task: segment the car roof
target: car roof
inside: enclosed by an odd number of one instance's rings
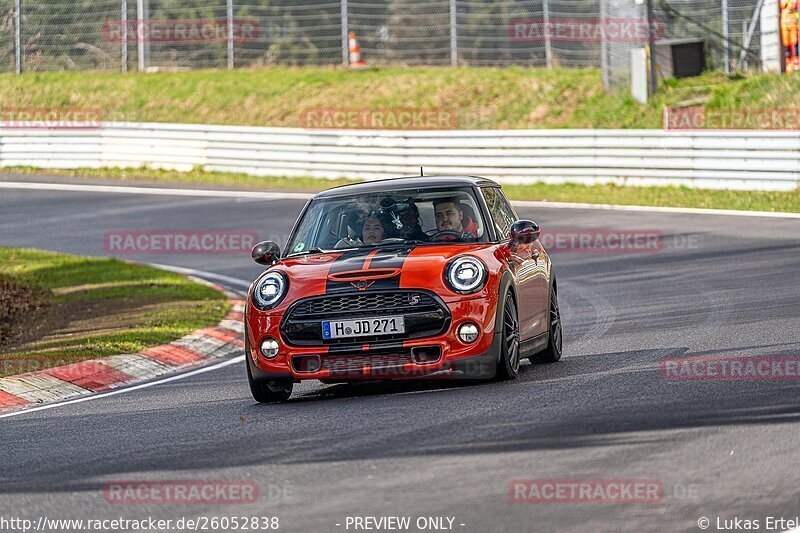
[[[474,176],[442,175],[444,176],[422,176],[393,178],[346,185],[335,187],[319,193],[314,198],[323,198],[341,196],[346,196],[354,194],[365,194],[395,191],[399,189],[416,188],[438,188],[448,186],[456,187],[473,186],[500,186],[495,181],[485,178]]]

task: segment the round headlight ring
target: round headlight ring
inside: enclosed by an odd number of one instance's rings
[[[468,256],[463,256],[455,259],[450,262],[445,270],[445,280],[449,288],[454,291],[461,294],[468,294],[477,292],[485,286],[487,278],[487,270],[483,262],[474,257]]]
[[[280,272],[274,271],[268,273],[258,281],[254,289],[253,294],[254,304],[260,309],[264,310],[272,308],[279,304],[285,295],[288,284],[286,277]]]

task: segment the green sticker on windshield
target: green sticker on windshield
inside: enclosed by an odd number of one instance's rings
[[[293,252],[300,252],[304,249],[305,245],[304,243],[299,243],[294,247]]]

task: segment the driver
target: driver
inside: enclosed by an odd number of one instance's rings
[[[437,232],[451,231],[461,233],[468,233],[476,237],[478,229],[477,224],[472,218],[465,214],[459,202],[454,198],[442,198],[434,201],[434,209]]]

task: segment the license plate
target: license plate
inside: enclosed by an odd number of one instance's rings
[[[322,331],[324,339],[332,339],[352,337],[388,335],[405,333],[404,319],[403,316],[393,316],[389,317],[351,320],[335,321],[322,321]]]

